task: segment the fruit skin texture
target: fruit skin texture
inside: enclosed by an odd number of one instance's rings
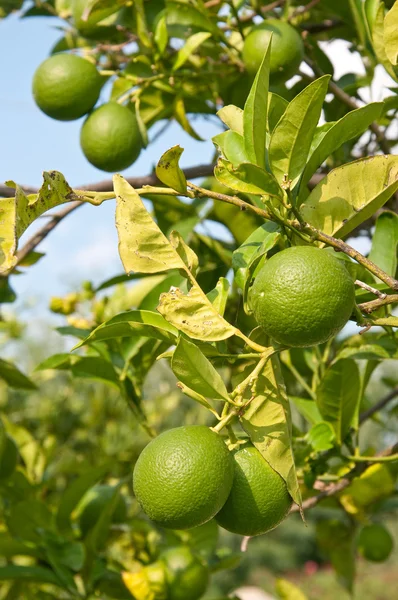
[[[272,83],[282,82],[286,81],[295,75],[304,57],[304,46],[300,35],[292,26],[285,22],[275,19],[269,19],[252,28],[245,40],[242,53],[242,58],[248,73],[255,75],[260,67],[263,58],[270,38],[272,33],[272,40],[270,60],[270,79]]]
[[[275,528],[286,516],[291,506],[292,502],[285,483],[281,476],[272,468],[253,445],[249,444],[234,452],[235,472],[233,485],[229,496],[225,504],[216,517],[218,524],[229,531],[246,536],[253,536],[262,534]]]
[[[152,521],[166,528],[187,529],[203,524],[215,516],[225,502],[231,489],[234,472],[233,460],[231,455],[220,436],[204,426],[184,426],[164,432],[148,444],[139,457],[134,469],[133,480],[134,492],[144,511]]]
[[[366,560],[374,562],[382,562],[386,560],[392,552],[394,544],[393,539],[387,529],[383,525],[375,523],[364,527],[359,534],[358,545],[359,551]]]
[[[188,547],[180,546],[179,547],[171,548],[164,552],[159,558],[164,561],[166,572],[166,579],[168,587],[168,600],[198,600],[205,592],[209,582],[209,568],[203,564],[198,557],[194,555]]]
[[[35,102],[44,113],[57,120],[66,121],[76,120],[89,112],[97,102],[103,81],[94,64],[76,55],[62,53],[54,55],[47,59],[39,66],[34,75],[32,88]]]
[[[286,249],[272,256],[260,270],[255,279],[251,292],[251,304],[257,322],[274,341],[286,346],[305,347],[323,343],[339,332],[351,316],[355,302],[355,292],[353,280],[343,263],[325,250],[308,246],[301,246]]]
[[[92,527],[96,524],[105,506],[110,500],[114,492],[114,487],[107,485],[96,485],[87,492],[82,501],[78,509],[79,517],[79,524],[82,533],[84,537]],[[126,503],[123,496],[119,496],[112,518],[112,522],[119,523],[126,521],[127,512]]]
[[[89,162],[99,169],[110,172],[120,171],[125,169],[135,162],[141,152],[142,141],[135,115],[130,109],[115,102],[110,102],[101,106],[91,113],[85,121],[81,130],[80,141],[82,149]]]
[[[0,458],[0,480],[7,479],[12,475],[15,470],[18,460],[18,450],[17,446],[15,442],[11,437],[7,436],[5,442],[2,454]]]

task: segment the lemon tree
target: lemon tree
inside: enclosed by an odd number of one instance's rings
[[[89,163],[114,175],[101,183],[73,188],[60,171],[45,171],[39,190],[10,180],[0,190],[0,301],[14,303],[13,277],[43,259],[39,244],[69,213],[88,203],[92,211],[104,202],[114,203],[121,272],[98,285],[88,279],[77,290],[51,300],[50,309],[66,322],[57,331],[65,337],[65,351],[45,358],[31,373],[9,359],[20,326],[6,317],[1,329],[11,347],[0,361],[2,386],[17,390],[10,409],[4,400],[0,425],[0,493],[1,497],[0,574],[7,597],[86,598],[95,597],[146,600],[195,600],[212,593],[210,573],[238,566],[232,533],[251,551],[250,537],[268,533],[297,513],[313,524],[319,561],[331,563],[341,584],[352,594],[358,556],[379,563],[392,555],[393,540],[384,522],[395,513],[398,449],[395,437],[398,279],[397,270],[398,225],[396,198],[398,192],[397,121],[397,2],[223,2],[139,0],[132,3],[77,0],[23,7],[23,15],[49,14],[65,21],[58,42],[33,77],[33,95],[40,110],[58,121],[82,118],[80,145]],[[337,76],[327,40],[348,47],[363,60],[362,75]],[[129,168],[143,150],[164,134],[165,152],[143,177],[123,177],[119,172]],[[64,386],[71,378],[92,386],[82,422],[74,418],[81,400],[79,387],[70,412],[61,403]],[[164,133],[173,120],[194,140],[196,162],[191,168],[181,168],[182,147]],[[50,380],[61,410],[52,413],[46,437],[34,401]],[[382,69],[390,80],[385,99],[367,103],[363,101]],[[203,122],[210,118],[220,131],[209,141]],[[295,587],[281,579],[275,591],[282,598]],[[23,422],[20,412],[21,398],[33,398]],[[110,397],[99,407],[97,391],[105,385]],[[215,161],[203,165],[205,142]],[[226,584],[215,593],[225,596],[235,591]],[[15,8],[8,3],[0,15],[7,16]],[[34,237],[24,237],[32,224]]]

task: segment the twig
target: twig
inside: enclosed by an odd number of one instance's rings
[[[389,304],[398,303],[398,294],[392,294],[390,295],[386,295],[375,300],[366,302],[358,305],[359,309],[363,312],[369,314],[374,311],[381,307]]]
[[[195,191],[200,196],[204,196],[225,202],[236,206],[242,210],[249,210],[255,213],[264,219],[269,220],[273,219],[268,211],[260,208],[244,201],[236,196],[231,196],[224,194],[215,192],[199,187],[188,181],[187,183],[188,187]]]
[[[63,219],[72,212],[84,204],[86,202],[80,201],[70,203],[62,210],[52,215],[48,222],[31,237],[17,253],[17,265],[21,263],[27,255],[37,247],[40,243],[57,225]],[[190,168],[184,170],[185,176],[193,178],[206,176],[213,174],[214,164],[208,164]],[[126,179],[133,187],[138,188],[148,185],[154,185],[160,182],[154,173],[148,176]],[[112,180],[106,180],[96,184],[90,184],[82,186],[78,189],[88,191],[105,192],[113,190],[113,184]],[[25,193],[30,194],[37,193],[38,189],[28,188],[24,188]],[[6,190],[13,192],[13,189],[4,186]]]
[[[387,294],[381,292],[375,288],[359,280],[355,280],[355,285],[356,285],[372,293],[378,297],[378,298],[382,299],[386,298]]]
[[[338,19],[327,19],[323,21],[318,23],[303,23],[298,26],[304,31],[312,34],[314,33],[318,33],[332,29],[338,27],[344,23]]]
[[[289,16],[288,21],[290,21],[295,17],[308,11],[317,5],[320,1],[321,0],[311,0],[307,5],[298,7],[293,13]]]
[[[380,400],[374,405],[362,413],[359,417],[359,423],[360,425],[364,422],[370,418],[377,412],[381,410],[386,406],[393,400],[398,396],[398,386],[390,391],[387,395]]]

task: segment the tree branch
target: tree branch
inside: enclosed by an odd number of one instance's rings
[[[359,309],[363,312],[369,314],[374,311],[381,307],[389,304],[398,303],[398,294],[392,294],[385,297],[366,302],[358,305]]]
[[[398,396],[398,386],[394,387],[389,393],[375,404],[365,411],[359,416],[359,423],[360,425],[364,422],[370,418],[377,412],[381,410],[386,406],[393,400]]]

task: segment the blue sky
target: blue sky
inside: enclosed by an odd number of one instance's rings
[[[0,93],[0,104],[2,128],[0,175],[0,181],[11,179],[20,184],[39,186],[41,182],[41,171],[54,169],[62,172],[72,186],[100,181],[111,176],[89,165],[79,146],[79,134],[83,119],[66,123],[53,120],[45,115],[36,107],[31,94],[31,82],[35,69],[48,55],[53,45],[62,36],[58,28],[64,22],[51,18],[29,18],[21,19],[13,15],[0,22],[0,54],[2,58],[2,89]],[[90,279],[97,283],[123,270],[117,252],[117,238],[114,223],[114,202],[110,201],[99,207],[88,206],[79,209],[59,225],[40,246],[39,250],[48,253],[38,264],[28,269],[25,275],[12,278],[12,286],[26,305],[28,299],[31,307],[29,313],[42,313],[51,295],[61,295],[74,289],[81,280]],[[150,173],[162,153],[174,144],[180,144],[185,150],[181,163],[183,167],[210,162],[214,145],[210,142],[197,142],[189,137],[177,124],[173,124],[167,132],[142,152],[136,163],[122,173],[126,176],[140,176]],[[212,123],[201,121],[198,125],[204,138],[208,140],[221,130],[214,119]],[[107,101],[107,90],[103,91],[102,101]],[[24,237],[32,235],[34,226],[28,230]]]

